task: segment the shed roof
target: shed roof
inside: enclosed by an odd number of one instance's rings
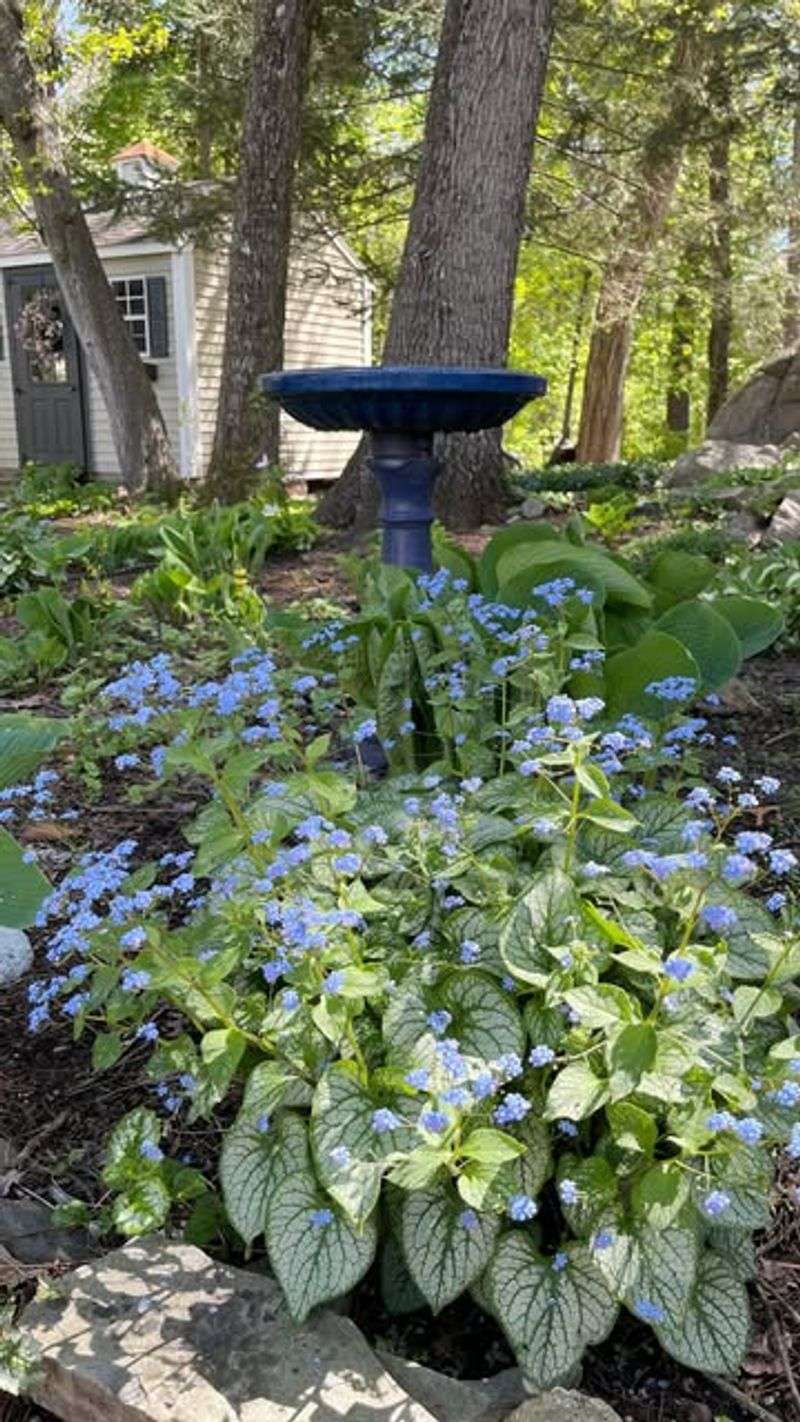
[[[125,146],[113,155],[109,161],[113,164],[122,161],[141,157],[149,160],[153,163],[175,170],[180,166],[178,160],[165,150],[146,140]]]
[[[87,221],[98,250],[103,251],[122,245],[139,241],[153,241],[147,219],[143,216],[132,215],[116,216],[111,212],[87,214]],[[39,253],[45,258],[48,251],[35,230],[17,232],[9,224],[0,224],[0,257],[25,257]],[[165,242],[163,246],[167,249],[173,245]]]

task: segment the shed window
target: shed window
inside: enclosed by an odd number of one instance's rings
[[[149,327],[147,297],[147,283],[143,277],[127,277],[112,280],[111,285],[119,311],[126,323],[136,349],[144,357],[150,356]]]

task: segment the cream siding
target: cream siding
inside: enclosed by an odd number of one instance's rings
[[[13,386],[10,355],[10,345],[5,306],[3,298],[3,274],[0,270],[0,322],[2,349],[2,359],[0,359],[0,472],[16,471],[19,465]]]
[[[291,264],[285,333],[285,363],[288,368],[307,366],[363,365],[369,361],[369,288],[363,277],[333,241],[295,254]],[[195,294],[199,424],[203,463],[209,459],[213,440],[225,328],[227,255],[222,250],[195,252]],[[282,420],[281,463],[287,472],[311,480],[337,478],[357,444],[359,436],[345,432],[326,433],[311,430],[284,416]]]
[[[109,280],[127,276],[162,276],[166,277],[168,333],[168,357],[146,361],[157,366],[158,374],[155,389],[173,450],[177,458],[180,442],[180,426],[173,291],[170,255],[146,255],[121,258],[105,252],[100,253]],[[108,476],[118,476],[120,471],[114,448],[108,416],[95,377],[86,370],[88,445],[88,462],[92,473]]]

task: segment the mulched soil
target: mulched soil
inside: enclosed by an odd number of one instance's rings
[[[650,1332],[627,1315],[607,1343],[587,1356],[582,1383],[583,1390],[605,1398],[627,1422],[714,1422],[722,1416],[740,1422],[757,1416],[770,1422],[800,1422],[800,1219],[795,1196],[800,1179],[785,1170],[779,1183],[772,1230],[759,1243],[759,1277],[752,1287],[755,1323],[752,1348],[740,1379],[729,1391],[679,1367],[659,1351]],[[32,1038],[23,1029],[30,975],[2,996],[0,1015],[0,1144],[11,1148],[0,1156],[0,1194],[52,1203],[71,1195],[97,1202],[104,1139],[117,1117],[151,1097],[145,1070],[146,1049],[136,1050],[99,1078],[91,1073],[89,1044],[72,1042],[66,1029],[50,1029]],[[800,656],[778,655],[755,661],[715,715],[715,731],[736,736],[739,744],[723,753],[749,779],[766,772],[785,782],[779,805],[766,809],[765,821],[778,840],[800,852],[800,785],[796,765],[800,715]],[[427,1311],[398,1320],[384,1314],[374,1282],[368,1280],[353,1302],[353,1316],[369,1337],[458,1377],[479,1376],[512,1364],[508,1348],[500,1332],[468,1301],[457,1301],[434,1320]],[[101,848],[133,832],[158,844],[159,851],[182,844],[176,827],[190,806],[151,806],[144,812],[125,804],[112,774],[99,803],[89,806],[76,831],[81,848]],[[351,540],[329,539],[309,552],[271,561],[262,581],[263,590],[279,605],[319,597],[353,607],[352,590],[336,560]],[[176,1126],[169,1150],[190,1153],[197,1163],[210,1162],[216,1153],[219,1123]],[[0,1393],[0,1422],[51,1422],[48,1413]],[[58,702],[45,691],[27,699],[30,709],[56,711]],[[54,871],[67,857],[67,847],[56,842],[45,849]],[[32,1292],[31,1281],[19,1285],[20,1300]],[[479,551],[483,536],[470,538],[471,551]],[[15,1283],[0,1271],[0,1283]]]

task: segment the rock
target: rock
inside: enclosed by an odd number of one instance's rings
[[[621,1422],[619,1415],[606,1403],[575,1391],[557,1388],[526,1401],[511,1414],[506,1422]]]
[[[33,951],[27,935],[21,930],[0,926],[0,989],[9,987],[29,970],[33,962]]]
[[[800,430],[794,431],[781,441],[781,452],[789,452],[800,451]]]
[[[742,468],[767,468],[780,464],[780,452],[775,445],[760,445],[741,443],[719,439],[707,439],[702,445],[679,456],[667,477],[669,484],[674,487],[680,487],[698,484],[713,474],[724,473]]]
[[[774,513],[768,529],[768,535],[781,541],[800,540],[800,487],[786,493],[780,504]]]
[[[55,1262],[80,1263],[92,1257],[97,1251],[85,1230],[58,1226],[51,1223],[51,1210],[35,1201],[0,1199],[0,1247],[16,1262],[27,1266],[36,1265],[48,1266]]]
[[[541,518],[545,514],[547,507],[546,503],[541,499],[532,495],[525,498],[518,510],[520,517],[525,520],[536,520]]]
[[[378,1356],[392,1376],[408,1394],[419,1402],[440,1422],[500,1422],[510,1410],[519,1405],[527,1396],[520,1368],[509,1368],[492,1377],[476,1381],[460,1381],[425,1366],[378,1349]]]
[[[59,1296],[35,1301],[25,1310],[21,1325],[25,1336],[41,1348],[42,1380],[33,1386],[33,1401],[67,1422],[342,1422],[433,1422],[432,1414],[408,1396],[383,1367],[351,1320],[323,1311],[302,1327],[289,1320],[278,1286],[271,1279],[213,1262],[199,1249],[153,1237],[133,1242],[59,1280]]]
[[[756,514],[747,509],[742,509],[728,513],[723,526],[723,532],[732,539],[746,541],[760,536],[762,529],[762,522]]]

